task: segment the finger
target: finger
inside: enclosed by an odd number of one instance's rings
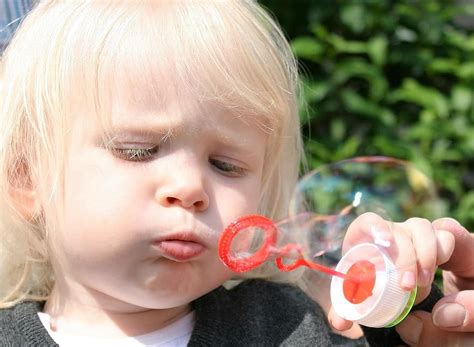
[[[432,312],[434,325],[447,331],[468,332],[474,332],[474,290],[466,290],[443,298],[435,305]]]
[[[440,266],[445,270],[452,271],[455,275],[468,278],[470,277],[474,277],[474,261],[472,261],[472,256],[474,248],[474,235],[467,230],[455,220],[451,218],[443,218],[436,220],[432,223],[434,228],[438,230],[444,230],[450,233],[454,236],[454,251],[448,261]]]
[[[332,307],[331,308],[328,315],[328,319],[330,323],[333,328],[339,331],[345,331],[351,328],[354,322],[346,320],[339,316],[335,313]]]
[[[425,346],[474,346],[474,333],[469,333],[451,332],[442,330],[433,325],[430,313],[418,311],[411,314],[401,323],[396,328],[396,330],[404,342],[405,341],[408,345]]]
[[[430,287],[433,280],[435,271],[437,264],[437,237],[431,222],[426,219],[418,218],[411,218],[403,223],[398,224],[401,226],[408,232],[412,240],[416,255],[417,268],[418,274],[418,287]]]
[[[446,263],[451,257],[453,253],[455,245],[455,238],[453,234],[447,231],[439,229],[435,229],[437,244],[437,258],[436,263],[439,265]]]
[[[423,330],[423,321],[419,318],[413,314],[409,314],[400,324],[397,325],[395,329],[399,335],[402,340],[407,344],[411,346],[413,345],[417,345],[421,337]]]
[[[343,253],[347,252],[349,249],[358,244],[367,242],[383,246],[389,244],[393,243],[392,225],[377,214],[369,212],[357,217],[349,226],[343,241]]]
[[[416,257],[411,239],[404,230],[397,230],[396,225],[385,220],[377,214],[368,212],[361,215],[352,222],[347,231],[343,245],[343,252],[360,243],[368,242],[376,245],[386,253],[393,262],[399,273],[399,279],[401,287],[406,290],[413,290],[416,286],[416,278],[417,274],[416,267]]]
[[[394,263],[398,273],[400,286],[407,291],[413,290],[417,285],[418,279],[417,262],[416,253],[410,236],[403,230],[395,226],[394,233],[395,244],[390,246],[391,250],[392,260]]]
[[[453,294],[465,290],[474,290],[474,277],[466,278],[454,275],[453,272],[447,271],[443,271],[443,290],[445,295],[449,294]]]

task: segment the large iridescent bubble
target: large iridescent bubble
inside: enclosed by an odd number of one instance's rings
[[[367,212],[375,213],[387,220],[395,222],[401,222],[411,217],[422,217],[431,219],[441,214],[442,207],[437,199],[433,182],[421,171],[409,162],[387,157],[358,157],[320,167],[304,176],[296,186],[290,203],[288,220],[292,221],[291,232],[299,244],[303,246],[310,258],[320,257],[320,260],[330,264],[339,261],[341,254],[342,244],[348,227],[356,218]],[[377,231],[373,226],[372,230],[375,235]]]
[[[410,271],[416,271],[416,252],[407,233],[395,226],[395,222],[401,222],[412,216],[432,218],[440,214],[440,208],[433,184],[427,176],[408,162],[386,157],[359,157],[320,167],[305,175],[295,187],[286,219],[275,222],[261,216],[245,216],[231,224],[221,236],[219,254],[224,263],[236,272],[246,272],[273,260],[280,271],[291,271],[301,266],[332,276],[331,285],[331,299],[336,312],[345,318],[370,326],[384,326],[396,324],[405,317],[414,301],[416,290],[408,293],[399,287],[400,277]]]

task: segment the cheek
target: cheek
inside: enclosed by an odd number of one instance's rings
[[[124,175],[117,172],[109,172],[106,167],[100,167],[96,165],[92,167],[77,165],[69,170],[65,178],[63,211],[60,220],[60,230],[63,235],[63,241],[75,249],[80,245],[94,249],[101,248],[106,244],[109,249],[119,250],[131,237],[130,233],[120,232],[124,230],[130,230],[140,217],[139,213],[141,209],[140,202],[140,192],[130,185],[131,180]]]
[[[255,183],[244,186],[244,189],[232,189],[232,187],[219,190],[216,197],[217,201],[216,205],[223,220],[227,225],[243,215],[254,214],[258,212],[260,200],[260,185]]]

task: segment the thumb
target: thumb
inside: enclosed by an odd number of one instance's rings
[[[456,220],[449,218],[441,218],[433,222],[433,227],[437,230],[443,230],[451,233],[454,237],[454,250],[449,260],[440,266],[443,270],[452,271],[455,275],[469,278],[474,277],[474,262],[472,257],[472,253],[474,249],[474,234],[470,232],[461,225]]]
[[[474,346],[474,333],[464,332],[451,332],[445,331],[433,325],[431,313],[421,311],[416,311],[408,316],[401,324],[396,327],[396,330],[404,342],[411,346],[425,346],[429,347],[438,346],[442,347],[447,346]]]
[[[335,312],[332,307],[331,308],[328,315],[328,319],[330,323],[333,328],[339,331],[345,331],[351,328],[353,324],[353,322],[344,319],[335,313]]]
[[[435,326],[446,331],[470,332],[474,332],[474,290],[465,290],[452,295],[447,296],[438,301],[432,310],[433,322]]]

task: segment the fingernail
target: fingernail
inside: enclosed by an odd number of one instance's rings
[[[461,326],[464,322],[466,316],[466,312],[465,308],[461,305],[456,303],[451,303],[443,305],[434,312],[433,317],[433,321],[436,326],[447,328],[451,328]]]
[[[453,224],[460,226],[461,224],[456,219],[449,217],[444,217],[437,220],[436,219],[436,223],[438,223],[438,225],[442,225],[443,227],[447,224],[455,223]]]
[[[330,324],[332,328],[338,331],[340,331],[336,326],[335,327],[332,321],[330,321]]]
[[[339,328],[335,326],[333,320],[331,319],[329,319],[330,326],[334,329],[338,331],[340,331],[340,329],[337,329]]]
[[[404,341],[410,345],[414,345],[418,344],[423,328],[423,324],[421,320],[414,316],[411,315],[406,317],[402,323],[397,327],[397,331],[400,335]]]
[[[401,280],[401,286],[405,288],[411,289],[415,287],[416,286],[416,282],[415,275],[414,273],[410,271],[407,271],[403,273]]]
[[[450,220],[458,226],[462,226],[460,222],[453,218],[448,218],[450,217],[446,218]]]

